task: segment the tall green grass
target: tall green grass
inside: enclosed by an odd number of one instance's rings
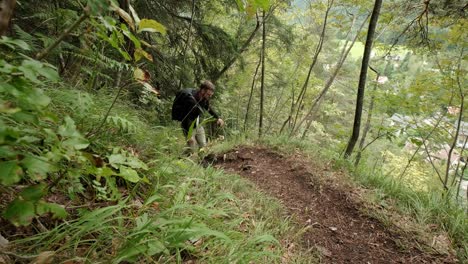
[[[396,179],[378,172],[373,174],[370,168],[362,165],[353,175],[356,180],[365,187],[372,188],[376,188],[380,192],[377,196],[380,201],[391,200],[396,204],[399,210],[406,214],[410,215],[422,226],[426,227],[430,225],[434,225],[438,226],[440,231],[447,232],[453,243],[457,251],[459,259],[464,260],[468,260],[468,218],[465,209],[458,204],[453,197],[449,196],[440,188],[438,191],[434,189],[427,191],[415,191]]]

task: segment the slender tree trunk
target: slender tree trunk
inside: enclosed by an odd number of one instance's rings
[[[253,93],[258,72],[260,66],[262,61],[261,59],[262,55],[260,53],[260,57],[258,62],[256,68],[252,81],[252,83],[249,98],[246,110],[244,121],[244,131],[246,131],[248,121],[248,117],[250,109],[251,103],[253,97]]]
[[[304,99],[308,86],[313,68],[314,68],[318,60],[318,57],[321,52],[326,34],[326,30],[328,19],[329,12],[332,7],[334,0],[329,0],[325,14],[321,34],[319,38],[319,41],[315,49],[314,55],[310,66],[308,72],[306,79],[303,85],[296,101],[293,105],[291,112],[287,119],[285,123],[293,121],[291,131],[295,128],[297,121],[301,108],[302,103]],[[294,119],[291,118],[296,111]]]
[[[10,23],[11,17],[13,16],[13,12],[16,4],[16,0],[0,0],[0,36],[2,36],[6,34]]]
[[[460,99],[461,99],[460,110],[457,122],[457,126],[454,138],[448,154],[447,163],[445,173],[444,183],[444,187],[447,187],[448,182],[449,178],[449,172],[451,160],[451,156],[453,152],[453,151],[456,146],[461,125],[463,119],[464,105],[464,93],[462,85],[460,79],[459,73],[461,69],[461,60],[463,56],[464,50],[464,48],[462,48],[461,53],[459,58],[457,74],[456,76]]]
[[[292,114],[294,111],[294,99],[295,101],[294,85],[291,90],[292,90],[291,103],[290,113],[286,120],[283,123],[279,132],[279,134],[283,134],[282,133],[287,124],[289,124],[289,129],[290,127],[290,122],[292,118]]]
[[[265,16],[265,11],[263,11],[262,22],[262,28],[263,32],[262,37],[262,55],[261,59],[262,63],[261,76],[261,85],[260,106],[259,127],[259,137],[262,137],[263,133],[262,128],[263,130],[263,122],[264,102],[264,88],[265,68],[265,59],[266,53],[265,55],[266,37]]]
[[[448,154],[446,168],[445,170],[444,187],[447,187],[449,178],[449,171],[451,164],[451,157],[454,149],[455,149],[459,134],[463,116],[464,102],[464,98],[463,93],[461,99],[460,111],[457,122],[457,126],[454,138]]]
[[[286,127],[287,124],[290,130],[291,128],[291,123],[292,115],[294,111],[295,95],[295,88],[293,83],[291,86],[291,102],[289,114],[285,121],[283,123],[280,129],[279,134],[282,134],[285,127]],[[295,70],[293,75],[296,76],[299,66],[300,68],[301,62],[299,59],[296,64]]]
[[[352,135],[348,143],[344,156],[345,158],[349,158],[359,137],[361,117],[362,113],[363,103],[365,88],[367,73],[373,41],[374,36],[382,3],[382,0],[375,0],[375,2],[370,21],[369,26],[365,47],[361,68],[360,78],[359,79],[357,99],[356,106],[354,122]]]
[[[375,93],[377,89],[378,84],[378,80],[380,76],[381,75],[377,72],[376,71],[377,74],[370,101],[367,115],[366,122],[361,139],[359,145],[359,150],[356,156],[354,166],[357,167],[360,161],[364,145],[368,132],[370,129],[370,127],[372,116],[374,105],[375,97]]]

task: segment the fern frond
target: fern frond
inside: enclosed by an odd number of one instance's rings
[[[123,132],[134,133],[137,131],[137,128],[135,124],[127,119],[124,118],[120,116],[109,116],[106,121],[108,122],[106,123],[113,125]]]
[[[14,25],[14,30],[18,37],[20,39],[24,41],[31,47],[32,51],[36,51],[40,49],[40,45],[36,37],[28,33],[21,29],[18,25]]]
[[[101,54],[94,52],[83,53],[79,53],[72,51],[68,51],[64,53],[66,53],[71,55],[77,58],[82,59],[87,62],[89,62],[98,66],[102,68],[102,69],[115,70],[130,70],[132,65],[118,61]]]

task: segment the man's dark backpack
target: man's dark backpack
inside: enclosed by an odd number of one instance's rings
[[[183,114],[183,98],[182,98],[184,94],[183,91],[182,91],[177,92],[177,93],[172,106],[172,120],[182,121],[184,117]]]
[[[172,120],[183,121],[184,118],[187,118],[188,113],[193,106],[194,104],[195,99],[194,99],[190,89],[185,89],[178,92],[177,93],[172,106]]]

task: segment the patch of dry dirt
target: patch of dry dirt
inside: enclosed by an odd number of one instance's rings
[[[423,252],[417,246],[416,241],[407,235],[391,231],[376,219],[362,213],[361,206],[352,195],[355,191],[342,184],[337,184],[332,177],[327,178],[323,169],[314,168],[308,165],[304,158],[297,155],[285,156],[269,149],[261,147],[240,147],[227,153],[219,155],[212,161],[215,167],[222,168],[226,171],[239,174],[255,183],[260,190],[279,199],[301,225],[307,226],[307,230],[303,236],[304,246],[317,249],[321,253],[323,263],[455,263],[453,256]]]

